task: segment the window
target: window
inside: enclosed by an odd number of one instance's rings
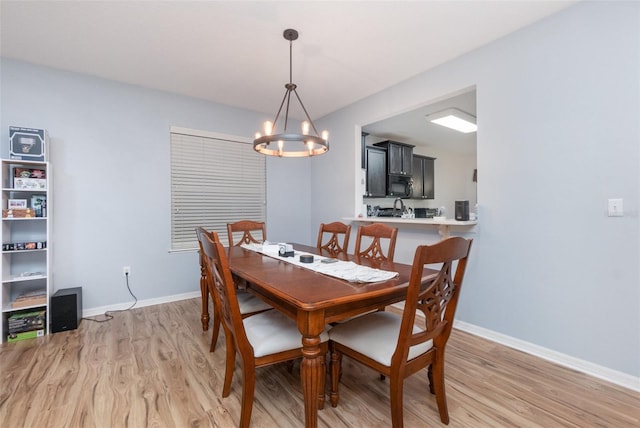
[[[227,223],[245,219],[257,221],[265,221],[266,189],[266,158],[254,151],[249,140],[244,138],[182,128],[172,127],[170,140],[171,160],[171,251],[192,250],[198,248],[195,228],[199,226],[218,232],[224,245],[227,241]]]

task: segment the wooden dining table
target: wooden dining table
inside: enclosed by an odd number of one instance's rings
[[[230,247],[228,251],[228,258],[231,271],[236,275],[246,280],[248,290],[297,322],[301,337],[303,359],[301,365],[301,378],[305,409],[305,428],[317,428],[317,413],[324,405],[323,377],[325,373],[325,356],[321,349],[320,335],[327,325],[404,300],[411,272],[411,265],[389,262],[380,263],[350,255],[341,255],[340,259],[384,270],[397,272],[398,276],[390,280],[371,283],[355,283],[322,274],[255,251],[248,250],[241,247]],[[315,247],[293,244],[297,259],[299,252],[310,254],[329,256]],[[431,276],[438,271],[425,269],[424,278]]]

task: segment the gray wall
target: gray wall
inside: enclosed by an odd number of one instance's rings
[[[242,136],[252,136],[267,115],[217,105],[203,101],[62,71],[33,66],[25,63],[2,59],[1,70],[0,136],[2,157],[8,157],[8,129],[9,125],[47,129],[51,140],[49,148],[53,172],[53,262],[53,289],[82,286],[85,310],[132,301],[122,277],[122,266],[131,266],[130,285],[135,295],[142,300],[164,299],[200,290],[197,253],[170,253],[170,217],[169,132],[171,125]],[[289,196],[303,194],[309,185],[308,160],[288,163],[286,172],[282,167],[282,159],[269,158],[267,163],[268,179],[268,235],[276,240],[305,241],[310,226],[308,215],[298,216],[288,208],[292,205],[306,214],[310,210],[308,197],[297,197],[294,202]]]
[[[477,84],[479,224],[457,319],[527,342],[638,377],[640,373],[640,295],[638,198],[639,194],[640,40],[640,4],[631,2],[585,2],[326,117],[319,126],[331,130],[334,140],[345,144],[334,144],[330,153],[314,161],[313,178],[312,224],[356,213],[357,183],[353,159],[359,155],[359,139],[353,129]],[[409,263],[416,245],[439,239],[433,230],[401,228],[396,258]],[[607,218],[607,198],[624,198],[625,218]],[[352,192],[338,184],[346,182],[354,183]]]

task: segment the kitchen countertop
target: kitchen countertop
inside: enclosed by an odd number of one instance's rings
[[[390,223],[400,225],[404,224],[409,225],[427,225],[438,226],[440,235],[444,238],[449,237],[452,228],[467,232],[473,231],[478,222],[478,220],[460,221],[450,218],[444,220],[429,218],[410,218],[388,217],[348,217],[342,219],[346,221],[359,222],[369,222]]]

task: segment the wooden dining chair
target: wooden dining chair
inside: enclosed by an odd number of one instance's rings
[[[234,246],[240,246],[243,244],[247,244],[256,243],[261,244],[267,239],[266,234],[266,226],[264,222],[260,222],[249,220],[243,220],[236,222],[227,224],[228,242],[229,247]],[[246,280],[233,275],[233,278],[237,288],[241,290],[246,289],[247,285]],[[233,238],[241,233],[242,234],[239,240],[235,241]]]
[[[322,223],[320,225],[317,241],[317,248],[320,250],[324,250],[334,256],[341,254],[347,254],[351,229],[351,225],[347,225],[340,222],[333,222],[328,224]],[[329,239],[323,242],[324,236],[330,234]],[[342,240],[340,239],[340,235],[342,235]]]
[[[227,224],[228,238],[229,246],[239,246],[243,244],[259,243],[261,244],[267,239],[266,234],[266,226],[264,222],[260,222],[248,220],[243,220],[236,222]],[[242,237],[238,240],[234,240],[234,235],[238,235],[241,231]]]
[[[203,315],[205,307],[208,315],[208,296],[211,295],[213,304],[213,320],[212,339],[210,348],[210,352],[214,351],[217,343],[221,322],[220,310],[217,301],[214,297],[215,289],[209,286],[207,269],[202,244],[203,236],[213,237],[214,232],[210,232],[201,227],[196,227],[196,233],[200,248],[199,252],[200,256],[201,276],[200,280],[201,288],[205,290],[202,294],[203,304]],[[245,292],[238,292],[236,295],[241,314],[243,318],[268,310],[273,308],[269,304],[249,293]],[[207,331],[204,327],[204,315],[203,318],[203,330]],[[207,314],[207,328],[208,326],[208,316]]]
[[[394,256],[398,229],[382,223],[375,223],[368,225],[362,225],[358,227],[354,254],[357,256],[370,259],[378,262],[387,261],[394,261]],[[383,240],[386,240],[387,249],[386,254],[383,248]],[[368,246],[364,248],[367,242]]]
[[[337,406],[339,400],[338,387],[342,356],[346,355],[388,377],[390,381],[390,403],[393,428],[401,428],[403,424],[403,383],[405,378],[427,367],[431,393],[435,395],[441,421],[445,424],[449,422],[444,383],[444,365],[445,347],[450,336],[472,240],[453,236],[430,246],[420,246],[416,249],[405,303],[402,315],[389,312],[376,312],[336,325],[330,332],[330,344],[331,360],[330,364],[331,382],[330,400],[333,407]],[[439,273],[423,280],[424,264],[443,263]],[[457,266],[453,277],[453,265],[457,260]]]
[[[246,318],[242,317],[236,296],[236,289],[233,282],[226,254],[217,234],[213,232],[211,237],[207,235],[203,237],[203,250],[208,271],[209,285],[215,288],[226,338],[226,366],[222,397],[229,396],[234,373],[236,352],[240,354],[239,358],[242,374],[242,393],[240,427],[245,428],[250,424],[255,385],[255,368],[292,360],[302,357],[302,337],[295,321],[276,310],[264,312]],[[326,353],[328,336],[325,330],[320,336],[322,353]],[[321,390],[324,395],[325,371],[323,367],[321,383]]]

